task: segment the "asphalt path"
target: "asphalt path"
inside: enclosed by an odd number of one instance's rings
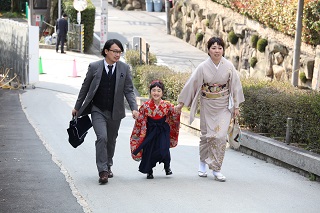
[[[134,47],[133,41],[133,37],[142,37],[150,46],[150,52],[156,55],[159,65],[166,65],[177,71],[186,72],[190,72],[204,60],[208,55],[202,51],[178,38],[167,34],[166,27],[166,13],[162,12],[131,11],[122,11],[112,7],[111,5],[108,5],[108,38],[117,38],[124,44],[129,43],[131,49]],[[96,8],[96,19],[94,31],[97,37],[99,38],[100,32],[100,24],[101,16],[100,1],[96,0],[92,1]],[[97,39],[95,45],[99,49],[99,42]]]
[[[98,175],[95,163],[95,152],[94,148],[95,136],[91,128],[84,143],[79,148],[75,149],[68,144],[66,131],[71,115],[71,111],[76,100],[88,63],[100,59],[96,56],[69,52],[65,55],[56,54],[54,50],[40,49],[43,62],[43,68],[47,74],[40,75],[40,81],[36,83],[36,89],[27,89],[21,96],[21,103],[25,113],[47,150],[52,156],[52,160],[60,167],[73,193],[85,212],[140,212],[144,211],[151,212],[268,212],[318,212],[320,208],[319,198],[320,186],[319,182],[312,182],[296,173],[230,149],[227,149],[222,171],[227,178],[227,182],[223,183],[215,181],[211,173],[205,178],[197,177],[198,161],[198,137],[197,137],[181,129],[178,147],[171,150],[173,176],[166,176],[162,166],[158,164],[154,172],[155,179],[147,180],[145,175],[138,172],[139,163],[131,159],[129,144],[129,139],[134,122],[131,116],[131,112],[127,110],[127,117],[123,119],[120,127],[113,167],[114,177],[105,185],[98,185]],[[74,60],[76,60],[77,74],[82,77],[69,77],[72,72]]]

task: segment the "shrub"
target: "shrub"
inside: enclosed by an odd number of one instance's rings
[[[235,31],[230,31],[228,34],[228,40],[229,40],[231,44],[235,45],[238,41],[238,38],[234,32]]]
[[[134,70],[136,66],[140,65],[140,55],[138,50],[127,50],[125,53],[124,57],[127,63],[131,65]],[[149,52],[148,58],[149,62],[149,65],[154,65],[158,62],[157,61],[156,55]]]
[[[93,40],[94,27],[95,19],[95,7],[91,1],[92,0],[87,0],[88,4],[87,8],[83,11],[81,13],[81,22],[84,26],[84,52],[87,52],[90,48],[92,44]],[[77,13],[78,13],[73,6],[73,1],[69,0],[63,2],[63,8],[66,13],[67,13],[71,23],[77,23]]]
[[[284,1],[276,0],[250,0],[248,4],[247,0],[212,0],[229,8],[230,8],[234,11],[244,15],[258,22],[267,27],[272,28],[276,30],[292,37],[295,37],[296,26],[297,0],[288,0]],[[302,41],[315,46],[320,44],[319,28],[320,28],[319,14],[320,8],[320,1],[316,0],[305,0],[303,8],[303,16],[302,20],[303,24],[302,31]]]
[[[265,49],[268,44],[268,41],[266,39],[262,39],[262,38],[258,40],[257,45],[257,49],[261,52],[265,52]]]
[[[157,59],[155,54],[152,54],[150,51],[149,53],[148,58],[149,61],[149,65],[155,65],[157,63]]]
[[[306,83],[307,81],[306,75],[305,72],[300,72],[299,77],[301,81],[301,82]]]
[[[176,103],[179,94],[190,75],[189,73],[182,73],[173,71],[169,67],[165,66],[144,65],[136,67],[136,71],[134,77],[134,83],[141,96],[149,96],[149,86],[152,81],[156,79],[160,80],[164,83],[165,87],[164,96],[163,98],[173,103]]]
[[[202,41],[204,36],[203,36],[202,32],[198,32],[197,34],[196,32],[196,40],[197,42],[201,42]]]
[[[207,18],[205,23],[206,27],[209,27],[209,20]]]
[[[11,0],[0,0],[1,10],[3,13],[4,11],[7,12],[11,10]]]
[[[251,45],[253,48],[257,48],[257,43],[259,39],[259,36],[255,34],[253,36],[252,34],[251,41]]]
[[[252,57],[250,60],[250,65],[253,69],[254,68],[257,62],[257,58],[256,57]]]
[[[125,53],[124,57],[125,61],[133,67],[133,68],[137,66],[138,64],[139,66],[140,60],[139,51],[135,50],[127,50]]]
[[[286,122],[288,117],[293,119],[291,142],[300,145],[306,146],[306,149],[315,152],[320,153],[320,127],[318,123],[320,119],[320,93],[310,90],[300,90],[293,87],[288,83],[275,81],[270,82],[251,79],[242,79],[242,84],[245,97],[245,102],[241,104],[241,115],[240,122],[250,131],[258,133],[268,133],[272,137],[280,137],[284,138],[286,134]]]

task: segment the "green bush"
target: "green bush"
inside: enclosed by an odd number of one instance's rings
[[[292,37],[295,37],[296,28],[297,0],[276,1],[272,0],[250,0],[250,4],[247,0],[212,0],[229,8],[230,8],[234,11],[246,16],[260,23],[265,26],[276,30]],[[320,44],[320,38],[319,34],[320,24],[319,16],[320,6],[320,1],[316,0],[307,0],[309,1],[304,1],[302,23],[303,21],[302,34],[302,39],[305,43],[310,44],[315,46]]]
[[[207,18],[205,23],[206,27],[209,27],[209,20]]]
[[[202,41],[204,36],[202,32],[198,32],[197,34],[196,32],[196,40],[197,42],[201,42]]]
[[[84,51],[87,52],[90,48],[93,42],[94,25],[95,21],[95,7],[92,3],[91,0],[87,0],[88,4],[87,8],[83,11],[81,13],[81,22],[84,26]],[[69,18],[71,23],[73,23],[77,24],[77,11],[74,9],[73,4],[73,0],[66,0],[68,1],[64,1],[63,6],[64,11],[65,11]]]
[[[169,67],[165,66],[145,65],[137,66],[134,77],[133,76],[135,87],[139,92],[141,96],[149,96],[149,86],[152,81],[157,79],[162,81],[165,86],[164,96],[163,98],[173,103],[176,103],[179,94],[190,75],[189,73],[182,73],[173,71]]]
[[[13,18],[25,18],[25,14],[20,13],[16,12],[6,12],[2,14],[0,12],[0,17],[3,18],[10,18],[8,19]]]
[[[1,10],[0,9],[1,12],[6,11],[6,12],[10,11],[11,7],[11,0],[0,0]]]
[[[228,39],[230,43],[234,45],[238,42],[238,38],[234,32],[235,31],[230,31],[228,34]]]
[[[131,65],[134,70],[136,66],[140,65],[140,55],[138,50],[127,50],[125,53],[124,57],[127,63]],[[149,52],[148,59],[149,61],[149,65],[154,65],[158,62],[157,61],[156,55]]]
[[[257,58],[256,57],[252,57],[250,60],[250,65],[253,69],[254,68],[257,62]]]
[[[149,61],[149,65],[155,65],[157,63],[157,59],[155,54],[152,54],[150,51],[149,53],[148,58]]]
[[[253,48],[257,48],[257,43],[259,39],[259,36],[255,34],[253,36],[252,34],[251,41],[251,45]]]
[[[241,106],[241,115],[240,122],[250,131],[258,133],[266,133],[272,137],[280,137],[285,138],[286,132],[286,122],[288,117],[293,118],[292,138],[291,142],[303,146],[308,150],[318,153],[320,153],[320,128],[319,124],[320,116],[320,93],[310,90],[300,90],[293,87],[288,83],[275,81],[269,82],[250,79],[242,79],[242,85],[246,101]]]
[[[135,50],[127,50],[125,53],[124,57],[125,61],[133,67],[133,68],[137,66],[138,64],[139,66],[140,60],[139,51]]]
[[[305,72],[300,72],[299,77],[301,81],[301,82],[306,83],[307,81],[306,75]]]
[[[258,40],[257,45],[257,49],[261,52],[265,52],[265,49],[268,44],[268,41],[265,39],[262,38]]]

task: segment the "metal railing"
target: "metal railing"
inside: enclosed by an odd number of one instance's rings
[[[75,51],[83,53],[84,50],[83,25],[75,24],[71,23],[70,25],[69,23],[68,39],[67,44],[68,50]]]

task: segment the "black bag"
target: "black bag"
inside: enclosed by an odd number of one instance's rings
[[[86,115],[81,117],[75,118],[72,119],[69,124],[69,128],[67,130],[69,137],[69,143],[75,148],[82,144],[86,135],[88,132],[88,131],[92,126],[91,120],[90,119],[88,115]]]

